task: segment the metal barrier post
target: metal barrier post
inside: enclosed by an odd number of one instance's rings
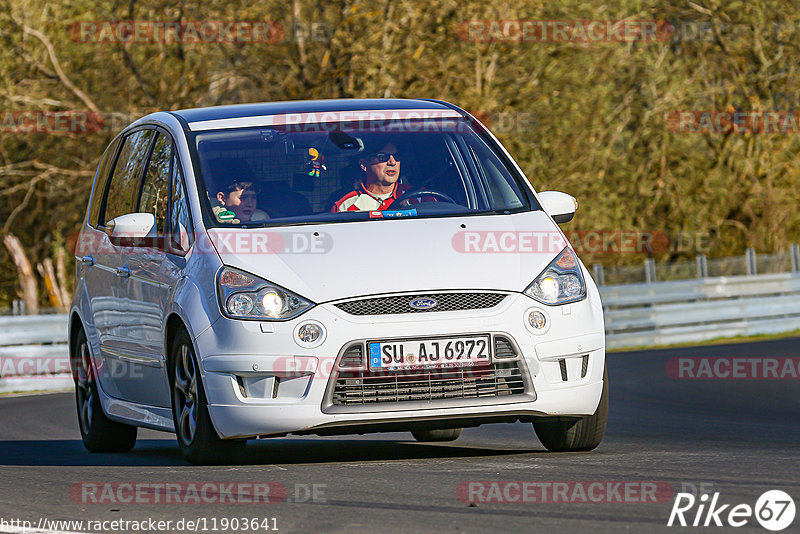
[[[800,272],[800,245],[796,244],[792,244],[790,248],[791,252],[792,272]]]
[[[599,286],[604,285],[604,277],[603,266],[600,264],[593,264],[593,272],[595,283]]]
[[[644,266],[646,283],[651,283],[656,281],[656,277],[655,262],[653,258],[646,258]]]
[[[697,265],[698,278],[707,278],[708,274],[707,259],[705,255],[699,254],[696,259]]]
[[[756,257],[755,249],[749,248],[746,250],[745,259],[747,267],[747,275],[753,275],[757,274]]]

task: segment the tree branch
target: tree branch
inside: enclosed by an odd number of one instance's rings
[[[66,75],[61,68],[60,64],[55,54],[54,47],[48,38],[42,33],[23,24],[23,29],[26,34],[32,35],[41,41],[47,50],[49,57],[57,76],[62,83],[71,91],[92,111],[96,113],[100,113],[99,109],[89,96],[76,86],[72,82]]]

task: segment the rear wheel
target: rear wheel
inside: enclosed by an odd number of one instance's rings
[[[412,433],[413,437],[418,441],[423,442],[444,442],[457,440],[460,436],[462,432],[463,428],[455,428],[451,429],[421,429],[413,430]]]
[[[532,423],[538,438],[548,451],[557,452],[587,451],[596,448],[602,440],[607,424],[609,400],[609,384],[607,371],[604,367],[603,386],[600,402],[594,415],[562,420],[547,420]]]
[[[176,335],[171,346],[171,370],[173,418],[179,446],[186,459],[194,464],[215,464],[228,462],[243,452],[246,440],[224,440],[219,437],[214,428],[208,411],[208,407],[202,380],[198,371],[197,363],[191,341],[185,329],[181,329]]]
[[[108,418],[103,411],[99,398],[97,382],[85,333],[82,328],[78,333],[73,347],[72,362],[73,375],[75,386],[77,413],[82,440],[86,449],[92,452],[126,452],[131,450],[135,445],[137,434],[137,427],[119,423]]]

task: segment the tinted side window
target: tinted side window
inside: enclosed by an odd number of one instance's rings
[[[193,226],[191,220],[191,215],[185,186],[179,162],[173,154],[172,163],[173,186],[170,219],[171,236],[170,237],[173,247],[179,250],[186,251],[190,248],[194,241]]]
[[[120,140],[118,138],[108,147],[102,157],[97,170],[89,211],[88,223],[92,226],[97,226],[100,210],[110,171]]]
[[[121,215],[133,213],[135,197],[138,192],[138,180],[140,173],[153,130],[141,130],[131,134],[125,138],[111,178],[111,182],[108,188],[103,219],[105,226],[111,220]]]
[[[151,213],[155,216],[158,234],[163,236],[167,210],[168,190],[170,171],[170,162],[172,150],[172,143],[170,137],[159,131],[155,140],[143,183],[138,205],[136,212]]]

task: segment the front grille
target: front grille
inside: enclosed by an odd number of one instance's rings
[[[517,362],[495,362],[491,366],[451,369],[432,369],[389,374],[385,372],[375,374],[363,371],[341,371],[335,381],[332,398],[333,405],[344,406],[361,405],[377,403],[416,401],[429,401],[445,399],[473,399],[509,396],[525,393],[525,384],[520,366]]]
[[[495,362],[488,366],[457,368],[398,371],[394,372],[385,370],[371,371],[364,368],[364,346],[362,342],[355,343],[347,347],[342,354],[335,372],[331,401],[334,406],[347,406],[394,402],[501,397],[526,393],[525,381],[523,377],[523,368],[517,358],[517,350],[509,338],[501,335],[493,336]]]
[[[415,313],[423,313],[482,309],[487,309],[498,305],[507,295],[499,293],[487,293],[475,292],[473,293],[437,293],[362,299],[338,303],[334,306],[349,314],[359,316]],[[437,302],[436,306],[422,309],[411,308],[410,303],[419,299],[432,299]]]

